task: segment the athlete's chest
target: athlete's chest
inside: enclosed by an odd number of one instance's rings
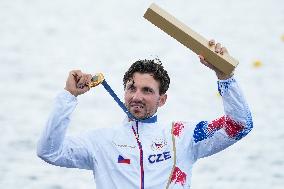
[[[169,169],[173,164],[173,149],[172,138],[170,132],[164,129],[162,130],[157,129],[152,132],[142,132],[137,135],[131,129],[130,131],[124,130],[124,132],[117,133],[111,140],[110,143],[111,151],[114,153],[111,153],[112,159],[117,159],[117,165],[126,165],[138,167],[142,164],[145,171],[150,170],[152,171],[156,169],[158,170]]]

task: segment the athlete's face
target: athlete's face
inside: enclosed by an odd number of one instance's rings
[[[159,93],[159,89],[160,83],[154,79],[152,75],[147,73],[141,73],[135,72],[132,79],[126,83],[125,92],[125,104],[127,108],[136,118],[141,119],[147,118],[155,114],[158,108],[165,104],[168,95],[164,94],[160,95]]]

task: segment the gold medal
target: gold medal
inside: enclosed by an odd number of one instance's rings
[[[89,86],[89,88],[95,87],[96,86],[100,84],[104,81],[104,75],[102,73],[98,73],[96,74],[92,77],[91,81],[88,86]]]

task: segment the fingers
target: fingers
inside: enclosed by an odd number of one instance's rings
[[[88,86],[88,85],[91,81],[92,75],[90,74],[82,74],[82,75],[79,80],[77,84],[77,88],[83,89],[84,87]]]
[[[209,41],[209,45],[210,47],[215,46],[215,49],[214,49],[216,53],[220,53],[222,55],[229,52],[228,51],[225,47],[222,47],[220,43],[215,44],[215,40],[213,39],[212,39]]]
[[[207,61],[202,55],[199,55],[200,61],[201,63],[214,71],[215,71],[216,74],[219,79],[223,79],[226,78],[224,79],[231,77],[231,75],[227,75],[222,72],[218,69],[212,64],[211,64],[208,62]],[[222,47],[220,43],[216,43],[214,39],[211,39],[208,43],[209,47],[214,47],[214,51],[217,53],[221,53],[219,54],[222,55],[229,52],[228,51],[225,47]]]
[[[89,88],[89,85],[91,82],[93,76],[91,74],[87,74],[87,79],[86,84]]]
[[[90,74],[83,74],[81,78],[78,83],[79,86],[78,89],[79,94],[82,94],[90,90],[89,84],[91,81],[92,75]]]
[[[218,53],[221,51],[221,44],[219,43],[218,42],[215,46],[215,52]]]
[[[82,89],[84,87],[85,83],[85,76],[84,75],[80,77],[78,81],[76,86],[78,86],[76,87]]]
[[[200,62],[204,64],[207,64],[207,62],[206,62],[204,57],[202,55],[198,55],[199,59],[200,57]]]
[[[79,88],[75,89],[77,90],[77,94],[80,95],[85,93],[91,89],[89,87],[85,85],[86,86],[81,87],[83,88]]]
[[[204,65],[210,68],[211,69],[213,69],[213,65],[209,64],[202,55],[198,55],[200,59],[200,62]]]
[[[225,47],[222,47],[220,51],[221,56],[222,55],[229,52],[228,51]]]
[[[69,75],[72,75],[74,78],[76,82],[78,82],[82,76],[84,74],[80,71],[82,70],[73,70],[69,72]]]
[[[203,56],[202,55],[198,55],[200,59],[200,62],[204,65],[211,69],[211,70],[215,71],[216,75],[217,73],[218,79],[220,74],[221,76],[222,72],[221,72],[213,65],[207,62]]]
[[[211,46],[215,45],[215,40],[213,39],[212,38],[209,42],[209,46]]]
[[[69,72],[68,80],[67,78],[65,89],[69,91],[69,92],[75,96],[77,96],[86,92],[89,90],[88,84],[91,82],[92,75],[90,74],[86,74],[84,73],[80,70],[73,70]]]

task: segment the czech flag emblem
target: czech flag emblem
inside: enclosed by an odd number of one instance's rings
[[[126,159],[120,155],[118,157],[118,163],[130,164],[130,159]]]

